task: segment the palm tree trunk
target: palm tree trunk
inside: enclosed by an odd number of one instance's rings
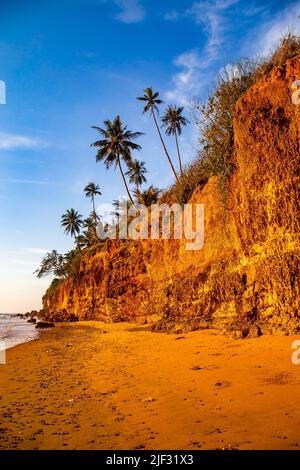
[[[177,132],[175,128],[175,137],[177,150],[179,162],[181,176],[183,176],[182,165],[180,152],[179,148]]]
[[[163,147],[168,160],[174,175],[177,182],[178,182],[178,177],[175,170],[170,157],[167,150],[163,139],[157,122],[154,112],[152,108],[152,114],[157,130]]]
[[[81,252],[81,248],[78,240],[78,237],[75,237],[76,245],[78,251],[79,249],[79,252]]]
[[[134,202],[131,195],[125,178],[122,168],[120,158],[118,155],[118,165],[123,181],[129,198],[132,204],[134,205]]]
[[[93,208],[93,217],[95,225],[97,224],[98,220],[97,221],[97,216],[95,206],[95,198],[93,194],[92,198]],[[96,229],[94,226],[94,230],[96,234]]]

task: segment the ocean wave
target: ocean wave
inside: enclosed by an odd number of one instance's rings
[[[9,333],[12,329],[13,327],[13,323],[9,324],[0,324],[0,339],[2,339],[6,338]]]
[[[14,315],[0,314],[0,342],[5,342],[5,350],[16,345],[30,341],[34,339],[38,336],[38,332],[35,328],[33,324],[29,323],[25,320],[17,317]]]

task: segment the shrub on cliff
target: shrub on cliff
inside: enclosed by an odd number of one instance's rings
[[[299,53],[300,49],[300,38],[296,36],[291,33],[289,33],[284,36],[279,43],[270,54],[267,59],[262,59],[258,65],[256,72],[256,81],[263,75],[270,72],[273,68],[281,65],[294,56]]]
[[[203,187],[207,183],[208,179],[206,172],[198,158],[197,158],[189,164],[184,167],[181,175],[177,184],[173,185],[166,191],[165,190],[160,199],[160,203],[171,203],[176,202],[182,205],[187,203],[196,187]]]
[[[226,182],[234,170],[233,158],[234,154],[234,144],[233,121],[236,103],[237,101],[253,83],[256,70],[256,63],[249,60],[244,60],[233,66],[225,68],[219,79],[217,88],[212,94],[205,105],[195,100],[192,105],[194,109],[196,124],[200,134],[198,154],[194,162],[184,168],[182,175],[178,182],[163,195],[162,199],[166,202],[171,200],[183,204],[187,202],[196,186],[203,186],[211,176],[218,176],[218,185],[223,200],[226,199]]]
[[[257,65],[255,62],[246,59],[233,66],[225,68],[219,78],[219,82],[216,90],[209,98],[207,104],[201,106],[200,104],[194,103],[197,116],[196,121],[201,136],[199,140],[200,146],[198,153],[200,167],[206,177],[217,176],[219,181],[217,183],[220,190],[221,198],[226,200],[227,194],[227,180],[233,172],[235,167],[233,163],[234,151],[234,139],[233,120],[237,101],[247,90],[254,82]]]
[[[300,38],[289,33],[283,37],[275,49],[271,52],[267,58],[251,60],[245,59],[234,65],[225,68],[220,75],[216,89],[210,96],[206,104],[201,104],[199,100],[195,100],[192,104],[195,114],[195,119],[200,135],[198,152],[195,161],[186,166],[179,181],[165,192],[162,197],[163,202],[178,202],[182,204],[186,203],[197,186],[202,186],[212,176],[218,176],[217,184],[221,200],[226,203],[228,195],[228,181],[235,168],[233,161],[235,152],[234,141],[233,121],[237,102],[251,86],[265,74],[269,73],[273,68],[281,65],[300,51]]]

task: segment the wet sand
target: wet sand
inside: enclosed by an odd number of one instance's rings
[[[247,449],[300,449],[300,367],[291,363],[291,344],[295,337],[274,337],[266,336],[249,340],[233,340],[212,330],[194,332],[184,335],[172,335],[150,332],[148,327],[125,323],[108,325],[95,322],[81,322],[76,324],[60,325],[51,330],[43,332],[37,340],[17,346],[7,351],[7,365],[0,365],[0,449]]]

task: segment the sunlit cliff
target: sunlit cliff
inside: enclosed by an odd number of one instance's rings
[[[195,189],[190,201],[205,204],[205,241],[203,250],[190,251],[185,249],[185,242],[180,240],[108,241],[106,250],[93,255],[86,253],[82,256],[79,273],[75,279],[66,279],[52,285],[44,296],[44,317],[59,320],[75,315],[80,319],[99,319],[111,322],[134,320],[152,323],[154,329],[178,332],[201,328],[215,327],[238,338],[263,334],[285,334],[299,331],[300,321],[300,204],[299,199],[300,179],[300,105],[292,104],[292,83],[300,77],[300,54],[264,75],[237,102],[234,121],[235,170],[229,180],[229,199],[226,205],[221,203],[216,186],[216,177],[210,178],[206,184]]]

